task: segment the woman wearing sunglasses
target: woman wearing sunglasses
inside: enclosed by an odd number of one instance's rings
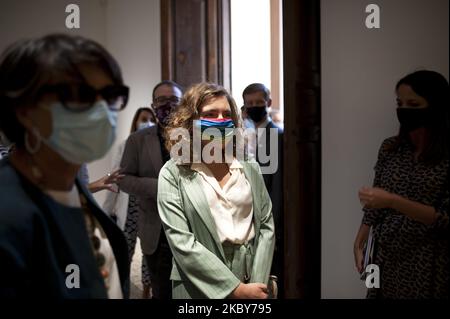
[[[122,298],[128,295],[128,267],[127,244],[120,230],[108,216],[98,207],[87,189],[75,179],[81,164],[96,160],[105,155],[115,139],[117,112],[125,107],[128,97],[128,88],[124,86],[119,66],[112,56],[97,43],[83,38],[64,35],[50,35],[37,39],[21,41],[10,46],[0,58],[0,128],[11,142],[15,143],[15,148],[8,158],[0,163],[0,296],[14,298],[32,296],[40,296],[50,298]]]

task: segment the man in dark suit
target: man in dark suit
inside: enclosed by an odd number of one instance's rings
[[[153,100],[152,104],[159,124],[139,131],[130,136],[127,141],[121,163],[122,172],[125,176],[119,183],[119,188],[125,192],[136,196],[139,206],[138,235],[141,241],[141,246],[148,265],[152,287],[153,299],[171,299],[171,288],[170,274],[172,266],[172,255],[165,236],[157,209],[157,188],[159,171],[170,157],[169,152],[165,149],[163,131],[170,113],[178,106],[182,96],[182,89],[177,83],[170,81],[164,81],[155,86],[152,96]]]
[[[280,295],[283,295],[283,227],[283,159],[283,131],[273,123],[269,115],[268,111],[272,104],[270,96],[270,92],[264,84],[254,83],[246,87],[243,94],[244,105],[242,109],[247,119],[250,119],[256,130],[257,145],[256,152],[256,159],[261,167],[265,184],[272,202],[275,227],[276,240],[275,249],[272,266],[272,274],[277,276]]]

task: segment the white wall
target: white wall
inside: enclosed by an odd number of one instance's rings
[[[122,69],[125,82],[131,87],[130,100],[126,109],[119,114],[118,133],[117,142],[111,151],[102,159],[89,165],[90,180],[98,179],[110,170],[111,157],[118,143],[123,141],[128,136],[132,118],[137,108],[151,103],[151,94],[153,87],[161,79],[160,62],[160,13],[159,0],[79,0],[75,1],[65,0],[0,0],[0,52],[4,50],[9,44],[19,39],[39,36],[53,32],[63,32],[82,35],[97,41],[105,46],[118,61]],[[65,8],[68,3],[75,3],[79,5],[80,11],[81,28],[77,30],[68,30],[65,26],[66,13]],[[102,204],[105,192],[95,194],[98,201]]]
[[[128,137],[132,119],[137,108],[150,105],[153,87],[161,81],[160,6],[160,0],[108,0],[106,12],[106,46],[111,53],[118,61],[122,69],[125,83],[130,87],[130,98],[127,108],[120,113],[118,127],[118,137],[114,146],[104,159],[93,163],[88,166],[92,181],[101,177],[111,169],[111,158],[116,150],[117,145],[121,143]],[[95,196],[98,202],[102,203],[106,192],[98,192]]]
[[[22,0],[0,0],[0,51],[3,51],[6,46],[20,39],[41,36],[51,32],[62,32],[75,34],[85,36],[93,39],[104,45],[106,38],[106,16],[105,5],[106,1],[102,0],[81,0],[77,1],[63,0],[40,0],[36,1]],[[74,29],[69,31],[65,26],[66,15],[65,10],[67,5],[74,2],[78,4],[81,12],[80,17],[80,29]]]
[[[449,34],[448,0],[375,0],[371,1],[353,0],[321,0],[322,68],[322,254],[322,298],[364,298],[365,288],[354,269],[352,250],[354,238],[361,221],[362,214],[357,195],[359,187],[372,184],[373,170],[379,147],[384,138],[394,135],[398,127],[395,112],[395,99],[394,88],[397,81],[403,76],[418,69],[426,68],[440,72],[448,78]],[[369,30],[365,26],[365,6],[371,3],[379,4],[381,11],[381,28]]]
[[[243,103],[242,93],[247,86],[252,83],[264,83],[270,90],[272,85],[271,80],[271,45],[270,4],[270,0],[231,0],[231,36],[232,58],[232,94],[239,108]],[[248,12],[253,12],[250,16]]]

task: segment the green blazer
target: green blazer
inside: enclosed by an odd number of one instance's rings
[[[174,257],[171,278],[173,282],[173,288],[181,298],[225,298],[239,285],[240,281],[226,265],[224,250],[218,236],[213,218],[204,192],[201,178],[198,172],[191,170],[189,166],[177,164],[174,160],[169,160],[160,171],[158,185],[158,209],[165,232]],[[272,213],[272,204],[264,183],[259,166],[256,162],[241,162],[246,176],[252,188],[255,235],[251,252],[253,259],[251,271],[250,282],[267,284],[271,267],[274,248],[274,225]]]

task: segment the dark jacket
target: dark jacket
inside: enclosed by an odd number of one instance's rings
[[[107,292],[95,260],[86,228],[83,212],[80,208],[72,208],[61,205],[45,194],[18,173],[11,165],[8,160],[4,159],[0,163],[0,297],[19,298],[84,298],[107,298]],[[78,190],[86,197],[90,210],[105,232],[109,240],[115,256],[121,282],[124,298],[128,297],[129,285],[129,270],[127,244],[121,231],[115,224],[97,205],[89,191],[77,181]],[[68,265],[75,265],[79,266],[80,287],[69,289],[66,285],[66,280],[74,271],[66,271]]]
[[[260,165],[263,173],[264,182],[272,202],[272,208],[275,227],[275,237],[276,235],[275,248],[271,274],[278,276],[278,285],[281,297],[284,288],[283,283],[284,279],[283,264],[284,253],[283,255],[284,247],[283,243],[284,237],[284,231],[283,186],[283,131],[271,121],[269,121],[262,136],[258,139],[258,144],[265,142],[266,144],[266,149],[258,147],[256,159]],[[273,156],[277,156],[278,166],[277,170],[270,174],[264,174],[264,166],[274,165],[269,161],[268,163],[264,163],[266,156],[262,155],[263,161],[259,153],[260,151],[270,155],[272,161]],[[277,154],[270,142],[271,138],[271,128],[272,132],[278,134],[274,138],[278,143]]]
[[[126,176],[119,183],[119,188],[123,191],[138,198],[139,207],[138,235],[141,241],[141,247],[144,254],[152,255],[157,249],[162,229],[161,221],[157,209],[157,192],[158,176],[161,169],[164,164],[161,149],[161,143],[158,134],[158,127],[154,126],[136,132],[129,137],[127,141],[121,162],[121,173]]]
[[[271,150],[270,135],[270,129],[274,129],[277,133],[278,150],[276,154],[272,154],[273,156],[277,155],[278,165],[278,169],[273,174],[263,174],[264,181],[268,192],[272,202],[277,243],[276,247],[279,249],[282,242],[283,230],[283,159],[283,131],[271,121],[267,125],[263,136],[261,136],[258,140],[265,141],[267,149],[265,150],[267,155],[271,154],[272,148]],[[272,163],[263,163],[260,159],[258,152],[256,158],[257,161],[262,168],[271,164]],[[264,149],[260,150],[264,152]]]

